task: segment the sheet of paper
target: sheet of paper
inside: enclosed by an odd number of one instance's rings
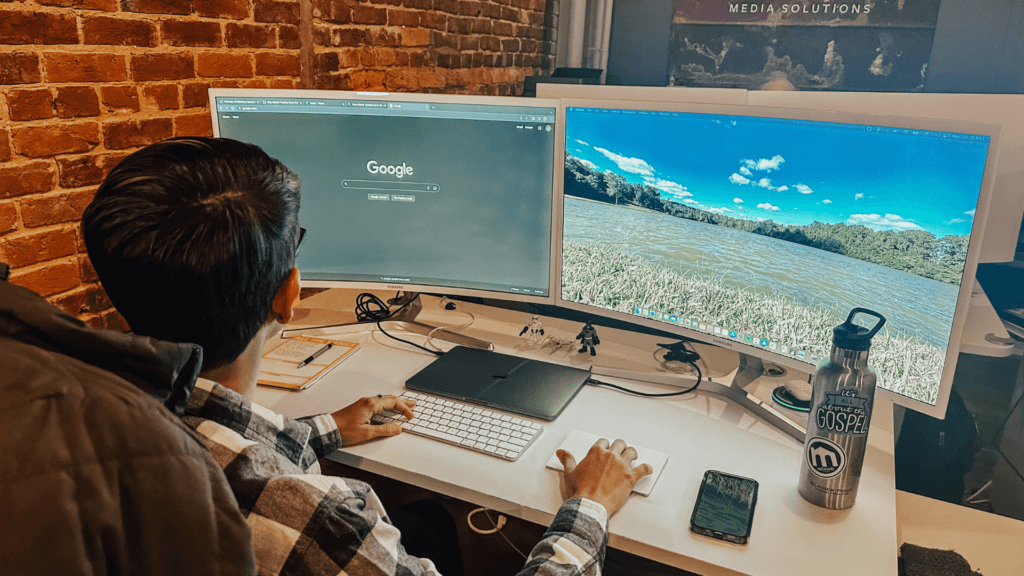
[[[296,336],[286,341],[263,356],[258,379],[258,384],[296,389],[302,389],[310,385],[354,352],[359,347],[357,343],[305,336]],[[297,367],[300,363],[316,353],[330,343],[331,347],[301,368]]]

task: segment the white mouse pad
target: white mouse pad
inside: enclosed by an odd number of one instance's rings
[[[653,470],[652,474],[644,477],[634,486],[633,492],[646,496],[650,494],[668,459],[668,454],[631,444],[627,440],[627,445],[632,446],[638,452],[638,458],[631,464],[635,467],[643,463],[649,464]],[[558,448],[569,452],[578,463],[587,455],[590,448],[602,437],[575,429],[563,442]],[[554,453],[546,464],[547,468],[559,471],[563,470],[563,466]],[[615,438],[605,438],[611,443]]]

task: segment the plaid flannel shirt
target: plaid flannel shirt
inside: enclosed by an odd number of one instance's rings
[[[183,420],[201,435],[216,461],[220,464],[251,527],[256,564],[260,574],[346,574],[354,576],[413,575],[436,576],[436,568],[430,560],[410,557],[400,543],[400,532],[390,523],[379,499],[370,486],[361,481],[321,475],[318,460],[341,447],[341,436],[331,415],[294,419],[277,414],[214,382],[200,378],[191,396]],[[519,576],[564,575],[600,576],[607,538],[607,514],[603,506],[587,499],[573,498],[564,503],[542,540],[535,547]]]

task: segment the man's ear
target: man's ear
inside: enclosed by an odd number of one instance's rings
[[[282,283],[274,298],[271,316],[270,320],[275,320],[282,324],[287,324],[293,317],[295,307],[299,304],[300,288],[300,277],[298,268],[292,268],[288,275]]]

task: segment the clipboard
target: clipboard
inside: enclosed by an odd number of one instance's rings
[[[259,385],[296,390],[304,390],[320,379],[336,366],[354,354],[359,347],[358,343],[306,336],[296,336],[285,341],[263,355],[258,378]],[[331,348],[301,368],[298,368],[298,364],[328,344],[332,344]]]

